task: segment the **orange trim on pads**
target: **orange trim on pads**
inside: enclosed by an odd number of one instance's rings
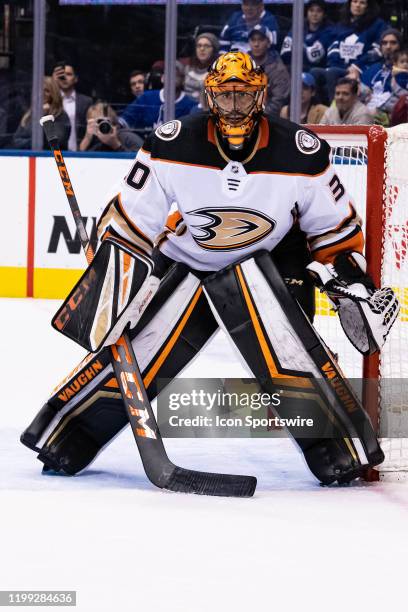
[[[122,304],[124,302],[129,282],[129,278],[128,274],[131,266],[131,256],[127,253],[123,253],[123,277],[122,298]]]
[[[118,389],[119,387],[118,383],[115,377],[114,377],[110,379],[104,384],[104,387],[113,388]]]
[[[280,373],[277,368],[262,329],[244,278],[242,272],[240,265],[236,265],[235,269],[247,306],[258,341],[272,378],[295,379],[296,381],[296,386],[309,388],[313,387],[311,381],[306,378]]]
[[[157,373],[177,341],[188,320],[196,305],[198,300],[202,293],[202,287],[199,286],[190,303],[182,318],[162,351],[148,373],[145,375],[144,380],[145,387],[148,388],[154,377]]]

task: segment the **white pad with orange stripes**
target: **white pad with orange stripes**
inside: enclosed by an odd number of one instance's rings
[[[123,243],[117,244],[114,239],[109,238],[103,242],[94,259],[73,289],[53,319],[52,324],[56,329],[91,352],[98,352],[102,347],[115,343],[127,325],[134,327],[157,291],[160,280],[152,275],[153,264],[149,256]]]
[[[272,410],[280,416],[295,413],[309,416],[316,425],[312,437],[317,439],[332,427],[332,440],[322,437],[325,448],[329,448],[334,458],[333,466],[344,461],[349,473],[368,463],[366,451],[360,442],[360,437],[350,418],[344,396],[358,413],[363,408],[341,375],[333,358],[313,328],[302,310],[292,297],[275,267],[273,275],[267,266],[272,266],[269,254],[261,252],[206,278],[203,283],[205,292],[217,321],[232,340],[263,390],[269,392],[280,388],[282,403]],[[297,433],[288,428],[305,454],[312,443],[303,432]],[[328,482],[335,476],[325,473],[323,468],[308,465],[322,482]],[[326,380],[334,377],[344,393],[333,395],[333,385]]]
[[[265,277],[258,267],[255,258],[249,258],[235,266],[229,267],[203,282],[206,295],[218,324],[234,341],[255,377],[259,377],[260,373],[269,375],[271,379],[282,378],[289,379],[295,376],[318,376],[319,374],[309,355],[294,331],[293,327],[277,301]],[[226,316],[230,318],[232,310],[228,304],[223,305],[231,294],[233,283],[236,284],[237,298],[234,302],[234,316],[236,320],[226,320]],[[216,287],[215,278],[221,287],[215,296]],[[262,361],[263,365],[257,372],[254,362],[258,367]],[[240,301],[238,293],[242,296]]]

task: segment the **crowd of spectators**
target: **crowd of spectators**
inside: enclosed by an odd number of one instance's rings
[[[302,79],[301,123],[331,125],[367,125],[376,123],[386,126],[408,121],[408,52],[401,33],[381,18],[378,0],[348,0],[343,4],[337,22],[329,20],[325,0],[310,0],[305,7]],[[164,96],[164,60],[155,61],[148,73],[135,68],[129,75],[129,105],[115,111],[107,101],[95,100],[77,91],[78,77],[75,67],[68,60],[58,62],[44,81],[44,114],[54,114],[62,147],[75,151],[135,151],[141,146],[144,136],[163,122]],[[262,65],[269,79],[265,112],[274,117],[290,118],[290,75],[293,40],[291,31],[280,33],[277,19],[261,0],[243,0],[241,10],[233,13],[217,36],[213,31],[204,31],[195,36],[191,56],[180,57],[176,63],[175,118],[206,109],[203,85],[208,69],[221,52],[238,49],[248,52],[257,65]],[[27,109],[10,143],[13,148],[26,149],[31,147],[31,110]]]

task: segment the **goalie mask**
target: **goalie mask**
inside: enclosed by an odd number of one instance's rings
[[[243,147],[245,140],[251,136],[263,111],[266,92],[267,78],[262,67],[258,67],[248,54],[241,52],[229,52],[220,56],[213,64],[205,80],[205,92],[210,110],[214,117],[218,128],[222,136],[228,141],[230,148],[239,150]]]

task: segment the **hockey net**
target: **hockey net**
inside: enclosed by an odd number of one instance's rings
[[[354,199],[358,212],[363,219],[366,242],[366,254],[369,271],[377,286],[392,286],[401,304],[400,314],[380,355],[363,359],[346,338],[341,328],[336,315],[331,309],[328,300],[321,293],[316,293],[316,327],[332,351],[338,355],[339,364],[348,378],[362,381],[362,395],[365,406],[378,432],[386,459],[379,469],[382,478],[408,479],[408,123],[386,130],[378,126],[310,126],[320,137],[326,139],[331,147],[331,156],[336,172]]]

